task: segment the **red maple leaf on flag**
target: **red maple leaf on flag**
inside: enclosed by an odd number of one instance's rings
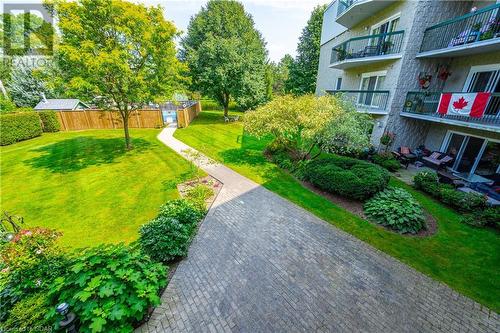
[[[460,97],[458,101],[453,102],[453,107],[456,109],[462,109],[468,105],[468,102],[463,98],[465,97]]]

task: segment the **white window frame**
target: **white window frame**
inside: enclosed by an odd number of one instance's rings
[[[377,86],[380,75],[381,76],[387,77],[387,71],[376,71],[374,72],[370,72],[362,73],[361,75],[361,79],[359,85],[359,90],[363,89],[362,88],[363,79],[368,77],[377,76],[375,86]]]
[[[495,63],[497,64],[480,65],[476,66],[471,66],[469,72],[462,89],[462,92],[467,92],[467,90],[470,84],[474,74],[478,72],[495,71],[495,70],[500,71],[500,63]]]
[[[382,20],[378,22],[370,27],[370,35],[374,33],[372,32],[377,28],[386,23],[401,17],[401,12],[399,12],[390,17]]]
[[[458,152],[452,168],[455,170],[458,162],[462,158],[463,152],[469,140],[469,137],[473,137],[485,140],[484,141],[476,157],[469,173],[469,175],[474,174],[476,170],[479,163],[481,157],[486,149],[488,143],[491,142],[500,143],[500,140],[493,139],[485,137],[478,135],[473,135],[468,133],[457,131],[452,130],[448,130],[444,138],[440,148],[440,152],[445,152],[450,142],[452,134],[456,134],[464,136],[464,140],[463,140]],[[500,173],[500,164],[495,172]]]

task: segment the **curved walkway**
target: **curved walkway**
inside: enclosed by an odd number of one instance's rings
[[[210,210],[190,248],[189,256],[180,263],[162,298],[162,305],[155,309],[151,320],[137,331],[142,332],[397,332],[500,332],[500,321],[497,314],[422,274],[321,220],[304,210],[222,165],[207,163],[207,159],[198,157],[195,162],[208,173],[222,182],[224,186]],[[190,148],[172,136],[176,128],[167,128],[158,136],[161,141],[182,155],[192,159],[194,155],[184,153]]]

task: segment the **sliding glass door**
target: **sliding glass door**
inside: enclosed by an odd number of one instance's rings
[[[466,135],[461,133],[449,132],[445,139],[443,150],[447,155],[454,157],[455,160],[452,168],[461,178],[472,180],[480,180],[484,177],[490,179],[500,172],[500,142],[484,138]]]

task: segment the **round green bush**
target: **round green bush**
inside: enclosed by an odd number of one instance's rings
[[[399,188],[389,188],[379,193],[365,203],[364,208],[365,214],[374,221],[389,228],[402,233],[410,233],[414,234],[425,228],[425,219],[423,210],[419,204],[412,196],[409,192]]]
[[[13,113],[0,115],[0,125],[1,129],[0,134],[0,145],[9,145],[19,141],[30,139],[42,135],[42,129],[39,116],[34,112],[21,112],[19,113]]]
[[[500,207],[489,207],[483,210],[479,210],[472,213],[466,214],[462,216],[461,221],[464,223],[477,227],[483,227],[488,226],[493,227],[499,229],[500,227]]]
[[[161,262],[168,262],[186,256],[188,251],[189,244],[195,228],[195,224],[184,224],[171,217],[159,216],[157,218],[140,227],[140,234],[139,243],[143,252],[150,256],[154,260]]]
[[[180,223],[189,225],[198,223],[204,217],[204,212],[198,208],[195,204],[187,200],[183,199],[179,199],[166,202],[160,209],[159,216],[162,217],[174,218]]]
[[[11,310],[8,318],[4,323],[0,324],[0,328],[8,332],[42,332],[44,328],[51,327],[52,323],[45,318],[45,314],[47,313],[47,309],[51,308],[48,295],[45,293],[35,293],[37,294],[30,295],[16,303]]]
[[[60,131],[60,124],[58,120],[57,115],[55,111],[39,111],[37,112],[42,122],[43,132],[56,132]]]
[[[68,267],[65,274],[55,279],[49,293],[53,305],[50,309],[49,316],[52,322],[57,322],[60,317],[55,313],[55,305],[64,302],[68,302],[73,312],[77,315],[81,323],[80,332],[133,332],[133,324],[141,320],[149,308],[160,303],[159,290],[166,285],[167,268],[159,263],[154,263],[137,248],[120,244],[116,245],[104,244],[99,246],[76,251],[72,256],[71,263]]]
[[[357,200],[364,200],[369,198],[386,187],[389,180],[389,175],[387,171],[378,166],[368,162],[359,160],[353,158],[331,155],[330,156],[314,160],[307,163],[304,167],[302,172],[304,179],[310,182],[315,186],[323,190]]]
[[[438,177],[436,173],[437,172],[429,171],[421,171],[416,174],[413,179],[415,188],[421,190],[425,192],[427,192],[431,189],[428,188],[430,187],[435,190],[435,187],[438,183]]]
[[[373,156],[373,162],[392,172],[394,172],[400,169],[401,165],[399,161],[392,156],[392,154],[388,153],[384,153],[380,154],[377,154]]]

